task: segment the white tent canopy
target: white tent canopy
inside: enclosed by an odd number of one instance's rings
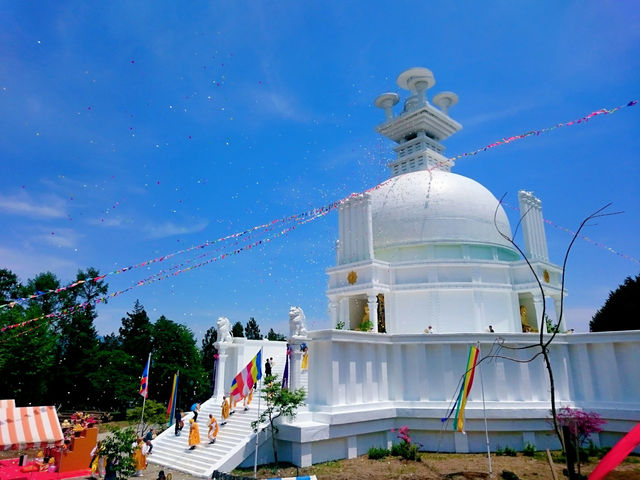
[[[14,400],[0,400],[0,450],[12,450],[58,446],[63,443],[63,435],[55,407],[51,406],[25,407],[16,407]]]

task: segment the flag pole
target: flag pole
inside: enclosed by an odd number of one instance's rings
[[[263,376],[261,373],[260,381],[260,385],[258,393],[259,393],[258,398],[258,416],[256,426],[256,436],[254,458],[254,478],[257,478],[257,463],[259,438],[260,426],[260,413],[261,399],[263,380]],[[262,373],[262,359],[263,347],[261,347],[260,352],[260,364],[259,368]]]
[[[148,358],[147,368],[147,372],[146,389],[147,391],[143,397],[143,402],[141,418],[140,427],[140,435],[142,435],[143,431],[143,422],[145,405],[147,396],[148,396],[149,377],[150,369],[150,363],[151,353],[150,351]]]
[[[487,449],[488,461],[489,477],[492,478],[492,467],[490,451],[490,443],[488,433],[486,410],[484,390],[482,368],[483,367],[479,365],[482,396],[485,433]],[[480,353],[480,343],[478,340],[477,345],[478,350]]]

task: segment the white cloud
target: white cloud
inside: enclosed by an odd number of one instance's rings
[[[20,277],[22,281],[32,278],[39,273],[49,271],[54,272],[60,278],[73,278],[80,267],[77,262],[64,258],[56,256],[36,253],[31,251],[23,250],[16,250],[8,248],[0,247],[0,268],[6,268],[12,271]]]
[[[205,229],[209,222],[203,220],[191,225],[177,224],[170,221],[157,224],[147,224],[144,228],[149,238],[156,239],[179,235],[183,235],[200,232]]]
[[[461,121],[466,128],[478,126],[485,123],[508,118],[513,117],[522,112],[533,108],[533,103],[528,105],[515,105],[507,108],[491,111],[487,113],[482,113],[463,120]]]
[[[290,93],[283,89],[275,90],[258,89],[251,87],[247,88],[249,92],[248,98],[253,100],[254,104],[253,107],[259,115],[270,116],[301,123],[308,123],[313,119],[312,115],[301,106],[295,95]]]
[[[62,218],[66,216],[66,209],[64,204],[64,200],[58,197],[49,195],[40,199],[40,201],[36,201],[29,196],[26,192],[12,196],[0,196],[0,213],[24,216],[41,219],[49,219]]]
[[[72,248],[77,246],[80,236],[70,228],[57,228],[52,231],[44,233],[36,238],[36,239],[57,247],[63,247]]]

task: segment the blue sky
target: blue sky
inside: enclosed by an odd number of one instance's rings
[[[78,268],[94,267],[108,272],[332,202],[387,179],[386,163],[393,158],[392,145],[372,129],[383,120],[383,113],[372,106],[377,94],[399,90],[394,80],[406,67],[423,66],[433,70],[437,83],[428,95],[451,89],[461,98],[450,114],[465,128],[445,143],[450,156],[477,149],[498,139],[578,118],[602,107],[614,107],[640,97],[640,9],[629,1],[515,2],[258,2],[236,1],[196,2],[41,2],[0,1],[0,211],[0,266],[14,270],[23,281],[46,269],[70,282]],[[574,230],[585,215],[609,202],[624,215],[602,219],[584,232],[592,239],[637,259],[640,228],[639,176],[640,110],[638,106],[458,161],[454,172],[473,178],[515,206],[517,189],[533,190],[543,201],[545,219]],[[328,327],[325,268],[333,265],[338,216],[334,212],[257,248],[118,296],[98,309],[97,329],[104,334],[118,329],[121,318],[139,298],[154,321],[160,314],[190,326],[199,338],[220,314],[244,323],[253,315],[262,327],[286,332],[288,306],[297,304],[305,310],[311,328]],[[584,331],[592,314],[626,276],[639,274],[639,264],[579,240],[568,262],[566,307],[568,326]],[[108,277],[111,290],[123,289],[156,272],[196,256],[185,254],[167,264]],[[547,228],[551,259],[559,264],[571,237],[560,229]]]

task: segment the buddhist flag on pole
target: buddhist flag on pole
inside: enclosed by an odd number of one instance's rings
[[[167,411],[167,415],[169,419],[169,427],[173,424],[175,414],[175,410],[177,401],[177,390],[179,375],[178,371],[174,376],[171,394]]]
[[[148,361],[143,371],[141,379],[140,389],[139,393],[146,399],[148,396],[148,379],[150,364],[150,359],[151,357],[149,355]]]
[[[453,431],[463,432],[464,428],[464,412],[468,397],[472,387],[477,361],[479,354],[479,348],[475,346],[470,346],[470,347],[466,370],[464,376],[457,398],[447,417],[443,418],[441,422],[446,422],[452,415],[455,410],[453,426]]]
[[[469,394],[472,388],[476,364],[479,352],[479,349],[475,346],[471,346],[469,352],[467,367],[462,387],[460,391],[457,403],[457,409],[455,414],[454,429],[461,433],[463,431],[464,423],[464,411]]]
[[[249,394],[255,383],[262,377],[261,362],[261,358],[262,348],[246,367],[239,372],[234,379],[231,386],[231,392],[232,402],[237,402]]]

